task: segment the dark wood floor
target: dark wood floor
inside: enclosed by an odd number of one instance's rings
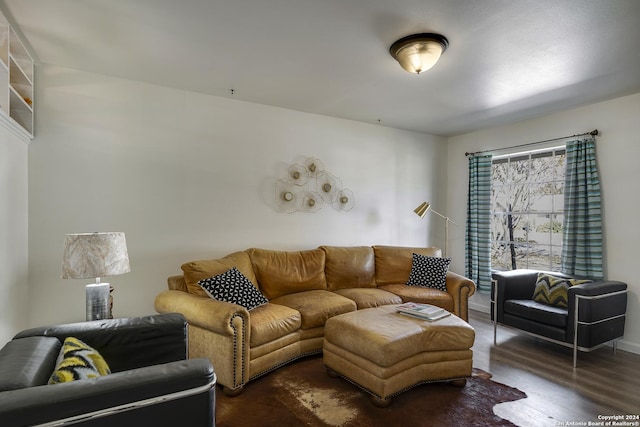
[[[578,368],[572,369],[572,349],[526,335],[505,327],[498,327],[497,347],[493,345],[493,325],[488,314],[470,310],[470,322],[476,331],[476,340],[473,349],[474,366],[492,374],[493,380],[519,389],[527,394],[527,399],[496,405],[493,412],[519,426],[560,426],[568,422],[583,422],[585,426],[590,422],[600,422],[599,415],[640,415],[640,355],[619,350],[614,354],[611,347],[604,347],[589,353],[578,352]]]

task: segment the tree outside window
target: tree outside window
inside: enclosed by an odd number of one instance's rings
[[[510,270],[518,268],[526,268],[559,271],[562,245],[563,203],[565,163],[565,149],[560,148],[496,157],[492,163],[492,244],[491,255],[492,269],[501,270]]]

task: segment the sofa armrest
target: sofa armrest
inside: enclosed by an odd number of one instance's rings
[[[451,294],[460,294],[465,293],[467,297],[472,295],[475,293],[476,287],[475,283],[471,280],[457,273],[451,271],[447,271],[446,276],[446,282],[447,292]]]
[[[152,366],[113,374],[93,379],[0,392],[0,417],[3,425],[24,426],[51,422],[76,417],[84,417],[106,411],[106,416],[117,417],[113,425],[140,425],[151,424],[155,426],[176,425],[190,416],[175,410],[165,412],[162,416],[149,418],[150,411],[159,412],[162,406],[175,399],[184,399],[204,393],[208,399],[203,399],[198,409],[200,419],[211,419],[209,425],[213,425],[216,377],[211,363],[205,359],[193,359]],[[109,410],[116,408],[113,413]]]
[[[627,284],[619,281],[610,281],[596,281],[573,286],[569,288],[568,293],[570,298],[576,295],[593,296],[602,295],[625,290],[627,289]]]
[[[572,327],[575,317],[576,299],[576,295],[584,296],[584,299],[581,298],[579,304],[579,322],[594,322],[621,315],[626,314],[627,296],[627,284],[619,281],[595,281],[578,285],[572,286],[568,289],[568,321]]]
[[[249,313],[243,306],[220,301],[175,290],[166,290],[157,295],[155,302],[155,309],[159,312],[179,312],[185,316],[189,324],[189,357],[205,357],[212,361],[216,369],[218,383],[231,390],[240,389],[248,380],[249,370],[250,326],[250,318]]]
[[[579,346],[590,348],[600,344],[622,336],[624,332],[626,317],[627,297],[627,286],[624,282],[612,281],[595,281],[569,287],[568,292],[568,313],[566,342],[573,342],[576,337],[575,331],[576,319],[576,302],[578,306],[578,318],[579,322],[577,338]],[[585,298],[575,298],[580,296]]]
[[[494,321],[497,317],[497,322],[503,322],[504,318],[504,302],[507,300],[525,300],[532,299],[534,292],[537,279],[538,271],[526,269],[518,269],[507,271],[496,271],[492,272],[491,298],[491,317]]]
[[[13,339],[35,336],[57,337],[61,342],[67,337],[72,336],[78,338],[94,348],[104,357],[113,372],[117,372],[152,365],[187,359],[187,325],[185,319],[181,314],[166,314],[126,318],[101,320],[33,328],[18,333]]]
[[[230,336],[235,334],[235,330],[232,326],[232,319],[240,316],[245,324],[249,325],[249,313],[245,308],[239,305],[215,300],[211,298],[203,297],[176,290],[166,290],[157,295],[154,306],[157,311],[161,313],[180,313],[187,319],[188,323],[216,333]]]
[[[532,299],[538,275],[538,270],[520,269],[507,271],[496,271],[492,272],[492,279],[498,283],[498,291],[499,301],[514,299],[518,300],[523,299]]]
[[[468,321],[468,298],[475,293],[476,287],[473,281],[461,275],[451,271],[447,271],[446,276],[446,284],[447,292],[453,297],[454,309],[454,313],[464,320]]]

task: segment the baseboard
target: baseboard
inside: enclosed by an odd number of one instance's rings
[[[474,303],[473,301],[469,301],[468,305],[469,309],[483,313],[488,314],[490,314],[490,307],[483,304]]]
[[[624,340],[624,337],[622,340],[618,341],[617,346],[618,349],[632,353],[636,354],[640,354],[640,344],[629,342]]]

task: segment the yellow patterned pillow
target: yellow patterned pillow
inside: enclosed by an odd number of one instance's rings
[[[533,299],[538,302],[558,307],[564,308],[568,308],[568,291],[569,287],[580,284],[590,282],[590,280],[583,280],[564,278],[558,277],[543,273],[538,273],[538,276],[534,292]]]
[[[54,371],[49,380],[49,384],[54,384],[83,379],[96,378],[100,376],[107,375],[111,373],[109,366],[102,356],[94,349],[85,343],[78,339],[73,337],[67,337],[64,342]]]

